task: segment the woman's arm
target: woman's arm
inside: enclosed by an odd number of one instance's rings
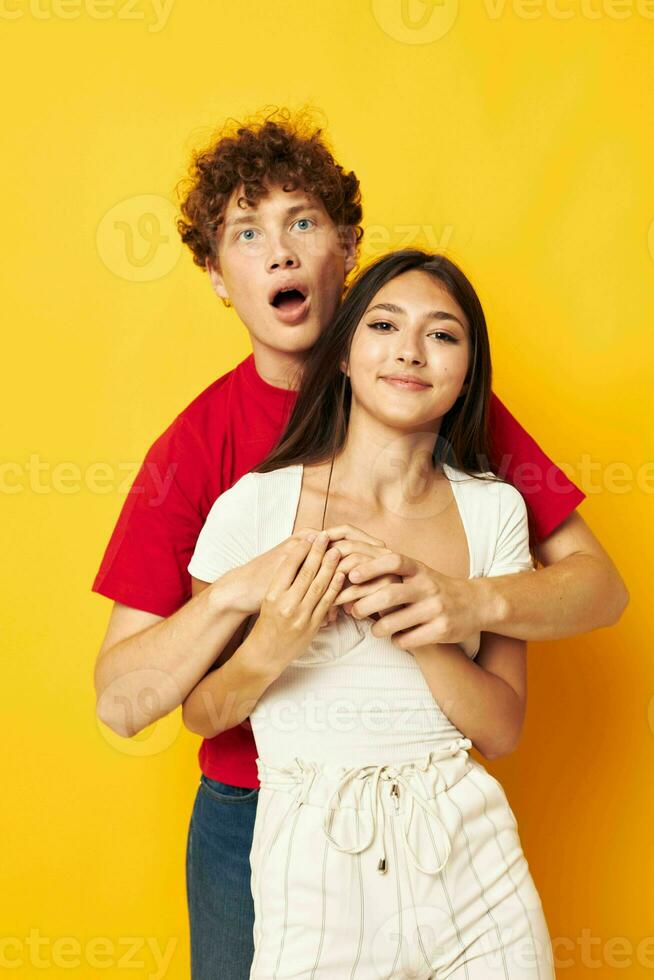
[[[245,624],[241,626],[218,660],[218,665],[196,686],[183,703],[182,715],[185,726],[193,732],[208,738],[241,723],[248,717],[267,688],[308,645],[324,621],[344,581],[344,574],[336,572],[341,553],[335,548],[329,549],[329,536],[315,533],[312,539],[293,539],[262,601],[260,613],[249,635],[241,642]]]
[[[215,667],[194,688],[182,704],[182,716],[185,727],[192,732],[208,739],[239,724],[247,719],[260,698],[281,671],[273,658],[267,656],[256,634],[251,634],[243,641],[246,623],[242,623],[222,652]]]
[[[474,747],[487,759],[493,759],[513,752],[519,741],[525,713],[527,688],[526,663],[526,645],[524,641],[491,633],[482,633],[480,649],[474,661],[456,644],[430,644],[411,651],[422,671],[434,698],[453,725],[473,742]]]

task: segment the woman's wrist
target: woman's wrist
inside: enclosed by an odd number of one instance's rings
[[[275,654],[274,646],[263,638],[257,630],[257,622],[243,642],[234,656],[237,657],[242,667],[263,683],[266,687],[278,678],[286,667]]]

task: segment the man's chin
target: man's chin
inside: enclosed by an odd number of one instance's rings
[[[270,325],[270,329],[263,331],[260,326],[255,330],[250,330],[251,335],[262,344],[281,353],[292,354],[306,353],[314,346],[320,335],[320,329],[311,318],[303,323],[296,326],[287,326],[278,323]]]

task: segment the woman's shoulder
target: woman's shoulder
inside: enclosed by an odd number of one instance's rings
[[[292,464],[264,472],[252,471],[247,475],[251,483],[251,491],[255,498],[258,518],[260,522],[286,515],[288,509],[296,505],[301,486],[303,468],[302,464]]]
[[[301,476],[302,470],[302,464],[293,464],[262,472],[254,470],[249,472],[243,479],[248,478],[257,486],[266,489],[266,492],[272,491],[277,488],[283,488],[290,482],[297,480]]]
[[[247,490],[255,486],[272,485],[283,482],[296,475],[302,468],[302,464],[294,464],[262,472],[253,469],[247,472],[238,479],[234,483],[230,489],[241,488]]]
[[[460,468],[444,463],[444,468],[452,484],[469,499],[478,501],[482,504],[492,501],[499,504],[502,510],[507,509],[511,510],[524,504],[524,498],[515,486],[505,481],[491,470],[482,470],[468,472]]]

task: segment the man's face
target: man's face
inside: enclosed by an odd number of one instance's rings
[[[355,237],[353,229],[348,229],[344,241],[321,202],[303,190],[284,191],[280,185],[273,185],[254,207],[240,207],[237,202],[243,193],[242,187],[236,188],[229,201],[219,231],[217,269],[206,263],[214,289],[221,298],[228,298],[255,341],[276,351],[293,354],[309,351],[339,306],[346,275],[355,265]]]

